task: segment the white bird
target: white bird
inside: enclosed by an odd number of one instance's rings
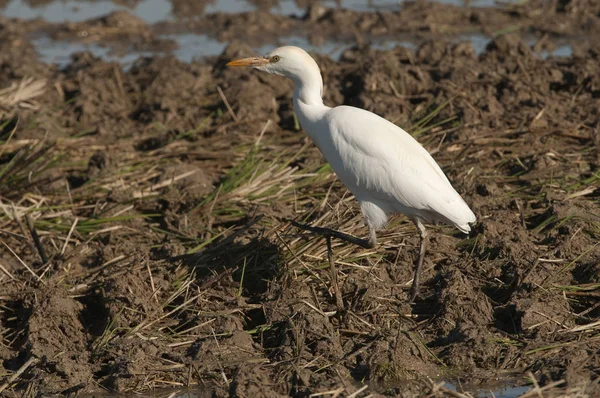
[[[453,187],[437,163],[418,141],[398,126],[371,112],[351,106],[328,107],[322,102],[323,82],[319,67],[313,58],[301,48],[284,45],[265,56],[240,59],[229,62],[227,66],[249,66],[264,72],[285,76],[295,83],[293,99],[294,109],[302,127],[322,153],[338,177],[352,193],[358,202],[369,230],[368,248],[376,245],[376,232],[385,226],[391,213],[403,213],[415,224],[420,233],[420,248],[409,301],[413,301],[418,291],[420,274],[427,246],[427,233],[424,223],[442,222],[455,227],[466,234],[472,229],[469,224],[476,221],[475,215]]]

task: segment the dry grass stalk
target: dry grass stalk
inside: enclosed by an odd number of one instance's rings
[[[20,375],[24,373],[29,367],[34,366],[40,361],[36,357],[32,357],[22,365],[4,384],[0,385],[0,394],[4,391],[13,383],[18,379]]]
[[[30,101],[43,94],[45,90],[46,83],[46,79],[36,79],[32,77],[27,77],[22,79],[19,83],[14,82],[8,87],[0,90],[0,106],[10,109],[16,106],[32,109],[38,109],[38,105],[34,102]]]

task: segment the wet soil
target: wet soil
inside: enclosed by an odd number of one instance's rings
[[[62,38],[88,32],[83,39],[145,47],[167,45],[155,33],[170,26],[150,26],[122,12],[76,24],[0,19],[0,91],[0,158],[0,388],[11,397],[98,392],[143,392],[162,387],[193,387],[211,391],[214,396],[302,396],[336,390],[347,395],[368,385],[359,395],[444,396],[449,393],[436,383],[443,380],[472,386],[507,379],[549,387],[545,394],[599,395],[600,303],[600,48],[597,41],[600,13],[598,2],[576,0],[479,9],[420,2],[407,4],[400,12],[363,13],[312,6],[304,18],[273,15],[263,11],[205,16],[186,25],[231,42],[220,56],[185,64],[171,56],[140,58],[128,69],[79,52],[64,69],[41,63],[27,37],[40,29]],[[324,240],[290,226],[291,218],[360,235],[366,234],[357,205],[295,123],[291,102],[292,84],[283,78],[224,67],[232,58],[254,54],[249,46],[262,34],[313,31],[320,37],[354,36],[358,42],[337,61],[315,53],[324,77],[326,105],[348,104],[374,111],[412,132],[428,148],[479,218],[468,238],[446,227],[433,227],[421,295],[413,306],[406,302],[419,240],[412,225],[399,215],[381,235],[379,248],[369,251],[333,242],[344,309],[336,308]],[[423,38],[417,49],[375,50],[362,38],[403,33]],[[482,54],[452,35],[472,31],[497,32]],[[554,47],[556,38],[579,36],[571,57],[541,57],[540,51]],[[193,12],[201,2],[175,2],[182,15]]]

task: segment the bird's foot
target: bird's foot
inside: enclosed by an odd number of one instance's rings
[[[409,299],[408,304],[413,304],[419,293],[419,290],[417,285],[416,287],[413,283],[409,292]]]

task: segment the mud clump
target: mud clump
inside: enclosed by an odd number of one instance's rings
[[[279,398],[289,396],[284,392],[276,392],[277,385],[267,372],[263,369],[256,367],[240,367],[234,374],[230,387],[227,389],[217,390],[214,394],[218,397],[227,397],[231,396],[248,397],[258,395],[270,398]]]
[[[175,47],[175,43],[171,40],[158,37],[147,23],[140,18],[125,11],[115,11],[104,16],[94,19],[81,22],[67,22],[62,25],[49,27],[48,32],[54,40],[82,40],[87,43],[95,42],[108,47],[112,51],[125,54],[134,50],[168,50]]]
[[[0,365],[0,387],[8,380],[11,392],[43,395],[106,391],[143,393],[165,387],[209,388],[216,396],[306,396],[328,392],[372,394],[415,396],[444,394],[437,380],[476,384],[531,372],[542,386],[561,380],[556,389],[598,396],[598,262],[598,128],[600,52],[585,38],[570,57],[540,56],[555,38],[540,36],[535,44],[519,33],[497,35],[480,54],[468,43],[449,35],[467,29],[499,28],[517,24],[535,35],[552,21],[567,21],[547,32],[596,33],[594,6],[581,1],[484,9],[417,2],[408,4],[399,12],[364,13],[313,5],[305,17],[268,14],[271,2],[261,2],[256,13],[203,15],[203,3],[176,2],[176,14],[201,13],[185,20],[186,27],[247,42],[231,42],[220,56],[184,63],[171,56],[140,58],[126,69],[83,52],[61,69],[40,63],[26,35],[41,27],[65,39],[85,30],[97,43],[127,42],[128,47],[154,46],[160,29],[119,12],[93,21],[58,25],[0,19],[0,106],[0,232],[4,251],[0,251]],[[415,229],[402,217],[394,217],[379,237],[380,246],[369,252],[334,240],[333,250],[340,292],[334,290],[324,239],[293,228],[288,220],[296,219],[362,236],[367,233],[355,201],[323,162],[322,156],[299,129],[291,106],[292,84],[282,78],[224,66],[232,58],[255,55],[250,45],[259,36],[311,31],[337,38],[353,35],[357,45],[344,51],[338,61],[315,53],[324,77],[324,103],[360,106],[375,112],[408,130],[430,151],[479,218],[469,237],[443,227],[432,227],[430,249],[425,262],[421,294],[413,305],[406,302],[419,242]],[[420,38],[417,48],[376,49],[368,39],[405,32]],[[46,82],[35,95],[15,99],[16,88],[27,76]]]
[[[531,290],[520,294],[516,293],[511,302],[514,306],[515,313],[514,316],[515,326],[522,332],[529,333],[550,334],[555,333],[560,329],[570,328],[574,327],[574,318],[567,300],[559,295],[548,294],[544,295],[532,294]],[[549,312],[552,316],[547,315]]]
[[[64,289],[58,288],[48,288],[37,297],[37,302],[32,303],[31,314],[27,322],[27,337],[22,347],[26,351],[21,353],[24,357],[32,357],[40,359],[40,366],[35,370],[36,377],[41,378],[43,384],[40,388],[58,392],[79,386],[83,387],[92,376],[92,372],[88,365],[90,360],[90,355],[87,337],[87,325],[84,320],[84,306],[76,300],[70,297]]]

